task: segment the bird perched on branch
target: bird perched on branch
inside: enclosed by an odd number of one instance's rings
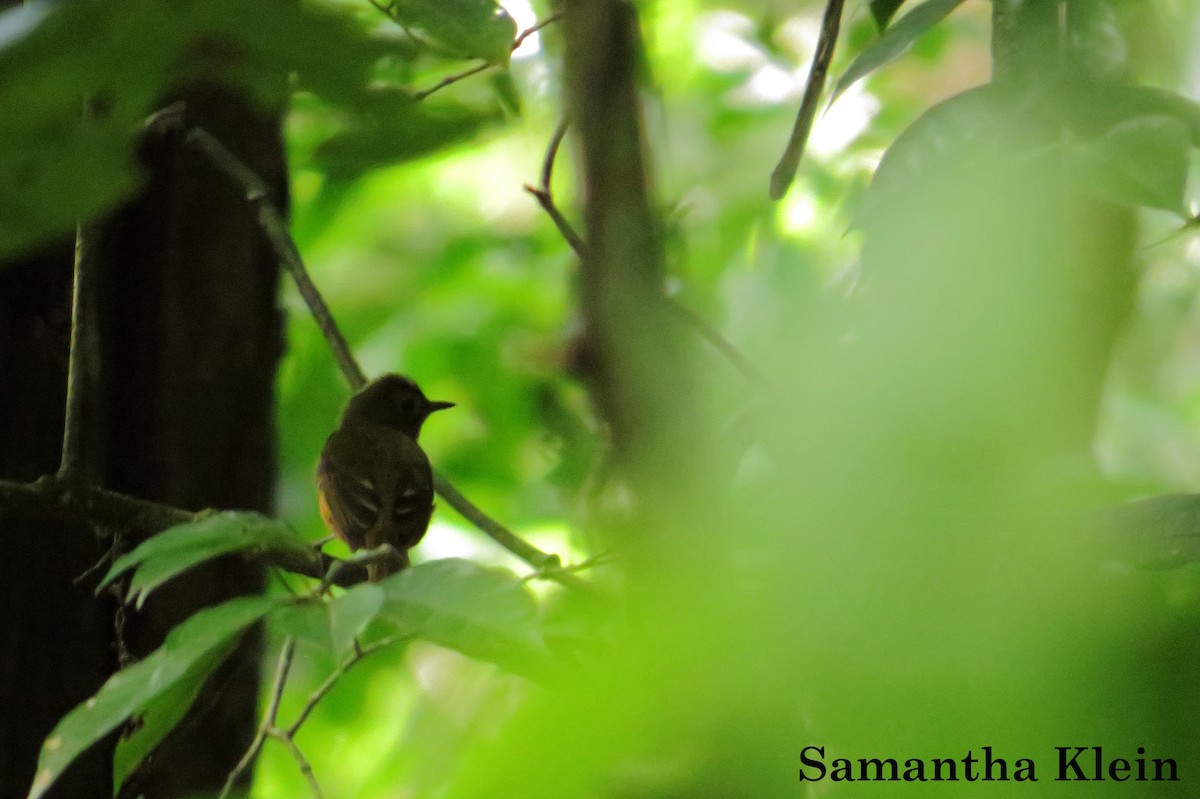
[[[394,373],[375,379],[350,399],[338,427],[328,438],[322,450],[317,472],[320,508],[325,524],[353,550],[390,544],[403,558],[398,565],[386,562],[367,564],[368,577],[373,583],[408,564],[407,551],[423,538],[433,509],[433,483],[430,462],[416,441],[422,425],[432,412],[452,407],[454,403],[428,400],[415,382]]]

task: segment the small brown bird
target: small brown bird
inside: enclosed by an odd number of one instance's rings
[[[327,527],[353,550],[389,544],[403,556],[403,562],[398,568],[384,562],[367,565],[368,577],[373,583],[408,564],[407,551],[423,538],[433,509],[433,483],[430,463],[416,441],[423,422],[435,411],[453,407],[454,403],[428,400],[415,382],[394,373],[375,379],[352,398],[343,413],[339,427],[329,436],[322,450],[317,472],[320,511]]]

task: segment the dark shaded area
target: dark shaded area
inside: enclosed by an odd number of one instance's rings
[[[276,261],[259,229],[252,208],[229,182],[176,140],[179,133],[147,138],[141,153],[152,177],[141,196],[110,220],[102,245],[102,337],[111,425],[106,465],[108,488],[192,510],[208,507],[272,511],[276,464],[273,414],[275,369],[282,351],[282,320],[275,303],[278,280]],[[248,745],[254,729],[262,641],[256,632],[247,635],[228,662],[215,671],[190,713],[123,793],[164,798],[219,788]],[[129,624],[129,644],[136,657],[158,647],[169,630],[201,607],[262,589],[263,574],[260,568],[231,558],[195,569],[161,590]],[[189,120],[217,136],[282,195],[285,177],[278,120],[217,88],[201,88],[184,94]]]
[[[96,227],[100,393],[89,398],[88,416],[102,423],[87,432],[89,472],[100,473],[104,487],[185,508],[241,508],[272,512],[276,469],[273,413],[275,370],[283,348],[276,261],[256,225],[254,210],[226,180],[168,135],[146,139],[141,154],[149,179],[137,198]],[[0,799],[23,797],[32,781],[39,745],[63,714],[95,692],[118,665],[113,602],[91,596],[95,579],[71,582],[99,560],[107,549],[92,533],[76,526],[8,517],[0,520],[6,543],[0,629]],[[70,325],[72,241],[66,240],[51,252],[0,270],[0,365],[6,378],[0,386],[0,476],[27,481],[57,470],[60,453]],[[255,725],[262,640],[258,631],[248,634],[229,661],[214,673],[190,713],[125,789],[129,796],[172,797],[219,789],[248,744]],[[169,629],[204,606],[263,589],[262,569],[230,560],[195,570],[166,588],[124,625],[124,643],[135,658],[158,646]],[[278,117],[218,88],[195,88],[185,94],[191,120],[217,135],[285,198],[286,184]],[[111,745],[96,748],[68,771],[50,795],[79,799],[111,793]]]
[[[104,549],[85,527],[4,513],[0,518],[5,555],[0,561],[0,742],[0,799],[24,798],[32,780],[40,745],[62,715],[96,691],[116,665],[111,643],[114,607],[107,597],[94,598],[88,584],[72,584],[103,555]],[[0,269],[0,412],[0,477],[29,481],[57,469],[60,456],[70,322],[72,243],[66,240],[45,253]],[[83,756],[65,773],[50,796],[83,799],[110,796],[111,746],[98,746]]]

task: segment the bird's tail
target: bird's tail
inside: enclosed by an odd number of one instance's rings
[[[396,556],[390,560],[371,563],[366,566],[368,579],[372,583],[377,582],[409,566],[410,564],[407,551],[395,549]]]

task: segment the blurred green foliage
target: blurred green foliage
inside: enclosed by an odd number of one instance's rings
[[[749,384],[698,337],[693,347],[713,415],[696,419],[697,452],[680,453],[680,466],[720,473],[720,496],[669,497],[713,529],[672,528],[681,557],[643,568],[640,584],[609,607],[538,584],[542,639],[572,665],[569,676],[541,686],[424,641],[384,651],[344,676],[298,738],[329,796],[667,797],[798,796],[799,750],[812,743],[845,757],[960,757],[987,744],[1008,758],[1034,757],[1043,782],[1019,791],[1055,796],[1053,746],[1100,746],[1128,758],[1138,746],[1200,769],[1195,731],[1200,593],[1193,566],[1173,572],[1137,572],[1104,547],[1088,514],[1112,499],[1200,487],[1200,370],[1196,369],[1198,258],[1185,222],[1195,198],[1186,181],[1196,145],[1196,107],[1167,92],[1190,56],[1191,2],[1080,2],[1082,56],[1102,85],[1048,84],[1030,97],[974,88],[989,80],[988,3],[966,2],[895,61],[852,86],[818,118],[796,185],[780,204],[767,201],[766,181],[791,126],[823,5],[665,0],[641,7],[648,74],[646,118],[675,299],[711,322],[769,377],[765,387]],[[579,327],[572,252],[522,186],[538,183],[545,146],[562,113],[559,32],[550,25],[511,56],[500,44],[554,8],[462,3],[463,15],[445,19],[442,4],[396,3],[386,15],[368,3],[331,2],[265,7],[273,28],[239,27],[252,12],[227,9],[219,30],[264,50],[248,85],[273,85],[263,75],[293,75],[288,121],[294,237],[368,374],[408,372],[431,396],[459,403],[421,434],[433,463],[489,512],[573,562],[604,551],[628,504],[605,459],[604,432],[573,369]],[[172,84],[175,38],[138,50],[157,25],[210,26],[132,1],[54,11],[33,2],[0,27],[0,172],[0,251],[26,246],[129,193],[137,179],[126,157],[132,128]],[[281,516],[310,540],[322,536],[312,479],[317,454],[348,393],[315,326],[290,288],[288,354],[280,374]],[[905,34],[915,2],[850,4],[834,79],[855,62],[880,66],[880,27]],[[457,554],[525,571],[442,506],[416,560]],[[281,716],[289,719],[337,663],[328,651],[302,643]],[[304,796],[308,788],[285,749],[268,745],[258,766],[257,797]],[[580,216],[568,143],[555,169],[555,198],[570,220]],[[100,123],[76,124],[83,100],[101,92],[120,99]],[[959,797],[994,793],[998,786],[959,783],[915,788]],[[892,795],[896,786],[824,786],[810,795]],[[414,99],[484,59],[504,80],[475,75]],[[84,49],[69,46],[81,26],[119,26]],[[592,573],[624,589],[621,551]],[[1139,796],[1182,796],[1187,784],[1136,788]],[[1130,787],[1089,785],[1089,796],[1130,795]]]

